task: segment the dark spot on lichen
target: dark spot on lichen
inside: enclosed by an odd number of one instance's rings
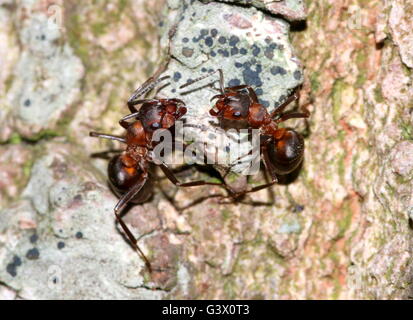
[[[274,76],[279,74],[281,75],[285,75],[287,73],[285,69],[279,66],[275,66],[277,67],[272,67],[270,71],[273,76],[274,74]]]
[[[240,68],[244,65],[238,62],[234,62],[236,63],[234,64],[236,68]]]
[[[255,57],[256,56],[260,53],[261,49],[256,45],[254,44],[252,47],[252,53]]]
[[[26,254],[26,258],[30,260],[36,260],[38,259],[40,254],[38,249],[37,248],[33,248],[29,250],[28,250]]]
[[[24,102],[24,106],[27,107],[29,107],[31,104],[31,100],[30,99],[26,99]]]
[[[242,55],[246,55],[247,54],[247,50],[245,48],[241,48],[240,51],[240,52]]]
[[[34,235],[31,235],[29,239],[31,241],[29,242],[33,244],[37,242],[38,238],[37,234],[32,234]]]
[[[13,258],[13,263],[17,266],[21,266],[22,264],[22,262],[19,256],[15,255]]]
[[[213,43],[213,41],[212,37],[207,37],[205,40],[205,44],[210,47],[212,47]]]
[[[82,231],[81,233],[80,231],[76,233],[75,236],[78,240],[79,239],[83,238],[83,236]]]
[[[255,91],[258,96],[263,94],[263,90],[260,88],[256,89]]]
[[[173,80],[176,82],[180,80],[182,76],[181,75],[179,72],[175,72],[173,76]]]
[[[191,57],[193,55],[194,51],[192,48],[184,47],[182,50],[182,55],[186,57]]]
[[[41,40],[43,41],[47,38],[46,37],[43,33],[41,36]]]
[[[62,241],[60,241],[57,243],[57,247],[59,250],[64,248],[65,247],[65,243]]]
[[[230,37],[229,41],[229,45],[231,46],[235,46],[240,40],[237,36],[234,35]]]
[[[187,37],[184,37],[182,40],[182,42],[186,43],[190,41],[189,40]]]
[[[232,79],[228,82],[228,86],[232,87],[233,86],[237,86],[241,84],[240,80],[238,79]]]
[[[82,199],[82,195],[78,194],[79,195],[77,195],[72,199],[76,202],[80,202]]]
[[[160,26],[158,27],[163,27],[164,23],[163,21],[160,21],[158,25]]]
[[[230,152],[230,147],[229,146],[225,146],[224,151],[228,153]]]
[[[296,70],[293,74],[293,75],[296,80],[300,80],[302,75],[301,76],[301,72],[298,70]]]
[[[216,37],[218,33],[218,30],[214,28],[214,29],[211,30],[211,35],[212,37]]]
[[[17,267],[21,266],[22,262],[20,258],[16,254],[13,258],[13,261],[6,266],[6,271],[13,277],[15,277],[17,274]]]
[[[266,48],[264,52],[264,54],[268,59],[272,59],[274,57],[274,53],[273,49],[269,48]]]
[[[269,47],[270,49],[274,50],[279,46],[275,43],[271,43]]]
[[[6,271],[13,277],[15,277],[17,274],[16,266],[12,264],[8,264],[6,267]]]
[[[176,92],[176,89],[172,89],[171,92],[174,93]]]
[[[265,100],[260,100],[261,104],[265,107],[268,108],[270,104],[269,101]]]
[[[204,66],[202,69],[201,67],[201,72],[206,72],[207,70]]]
[[[249,61],[245,62],[244,62],[243,66],[245,67],[243,68],[250,68],[252,65],[253,64]]]
[[[218,38],[218,42],[221,44],[225,44],[227,39],[224,37],[222,36]]]
[[[231,55],[235,55],[239,53],[239,49],[235,47],[233,48],[231,48]]]
[[[262,86],[262,81],[260,77],[260,73],[262,72],[262,66],[260,65],[256,65],[256,70],[253,70],[248,64],[244,64],[245,69],[244,69],[243,73],[243,77],[244,83],[249,85],[258,87]]]
[[[200,33],[202,37],[203,36],[205,36],[210,32],[206,29],[202,29]]]
[[[214,57],[216,56],[216,52],[215,51],[211,51],[210,54],[213,58]]]
[[[220,54],[224,56],[224,57],[228,57],[229,55],[229,54],[228,50],[224,49],[225,50],[219,49],[218,52]]]

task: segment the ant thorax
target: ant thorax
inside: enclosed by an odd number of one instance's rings
[[[132,148],[143,147],[149,146],[152,138],[152,135],[145,131],[145,130],[141,122],[142,121],[137,120],[137,121],[132,122],[127,129],[126,136],[126,142],[128,146],[128,147]]]

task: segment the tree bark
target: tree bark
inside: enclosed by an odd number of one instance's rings
[[[7,0],[0,3],[0,122],[0,298],[68,298],[299,299],[410,299],[413,295],[412,229],[413,225],[413,35],[413,5],[407,0],[322,0],[302,2],[290,0],[270,5],[263,1],[177,1],[169,0],[101,1],[40,1],[33,2]],[[272,108],[295,87],[302,83],[300,106],[309,103],[311,116],[308,121],[296,120],[289,124],[305,136],[305,160],[298,174],[286,182],[248,196],[245,203],[232,203],[215,196],[225,194],[220,187],[174,188],[158,171],[154,196],[148,203],[130,207],[124,218],[153,264],[162,270],[149,276],[142,262],[123,238],[112,213],[117,200],[106,184],[107,159],[96,157],[99,152],[123,148],[121,144],[89,138],[89,131],[124,134],[117,121],[128,112],[125,102],[133,90],[147,79],[167,58],[168,51],[173,53],[166,72],[178,80],[159,94],[171,96],[174,88],[205,68],[221,64],[228,81],[258,79],[254,89],[265,88],[259,97]],[[217,20],[218,30],[229,39],[232,31],[239,36],[239,45],[220,49],[215,61],[211,56],[207,37],[201,38],[204,29],[210,32],[214,27],[202,24],[203,19],[187,14],[204,15],[207,8],[231,11],[235,14],[224,21]],[[259,33],[275,26],[286,36],[285,49],[265,54],[266,45]],[[200,119],[210,106],[207,90],[186,98]],[[183,179],[209,178],[207,174],[193,168],[178,175]],[[285,78],[270,78],[271,73],[280,74],[279,63],[286,55]],[[264,177],[260,174],[251,178],[249,183],[262,183]],[[238,53],[245,43],[251,43],[246,54]],[[191,34],[200,32],[200,38],[190,36],[186,46],[185,33]],[[222,45],[218,37],[210,47]],[[246,58],[255,60],[255,67],[248,64]],[[236,47],[233,58],[229,49]]]

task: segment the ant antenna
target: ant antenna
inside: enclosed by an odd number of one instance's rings
[[[136,89],[132,95],[129,99],[128,102],[130,102],[134,100],[138,97],[143,95],[150,91],[157,85],[161,82],[171,77],[169,76],[165,76],[158,79],[154,80],[154,78],[152,77],[147,80],[144,84],[137,89]]]
[[[118,141],[124,143],[126,143],[126,139],[122,137],[111,135],[106,134],[102,133],[95,132],[91,132],[88,134],[92,137],[102,138],[112,140]]]
[[[217,69],[217,70],[210,72],[207,74],[190,81],[183,85],[179,87],[181,89],[186,87],[194,83],[209,77],[217,72],[219,72],[220,78],[220,90],[223,95],[225,90],[224,85],[224,78],[222,69]]]

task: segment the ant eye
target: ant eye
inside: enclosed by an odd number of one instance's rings
[[[237,111],[233,113],[233,116],[236,117],[240,117],[241,116],[241,112]]]
[[[156,122],[155,122],[151,124],[151,128],[154,129],[158,129],[160,127],[160,123]]]

